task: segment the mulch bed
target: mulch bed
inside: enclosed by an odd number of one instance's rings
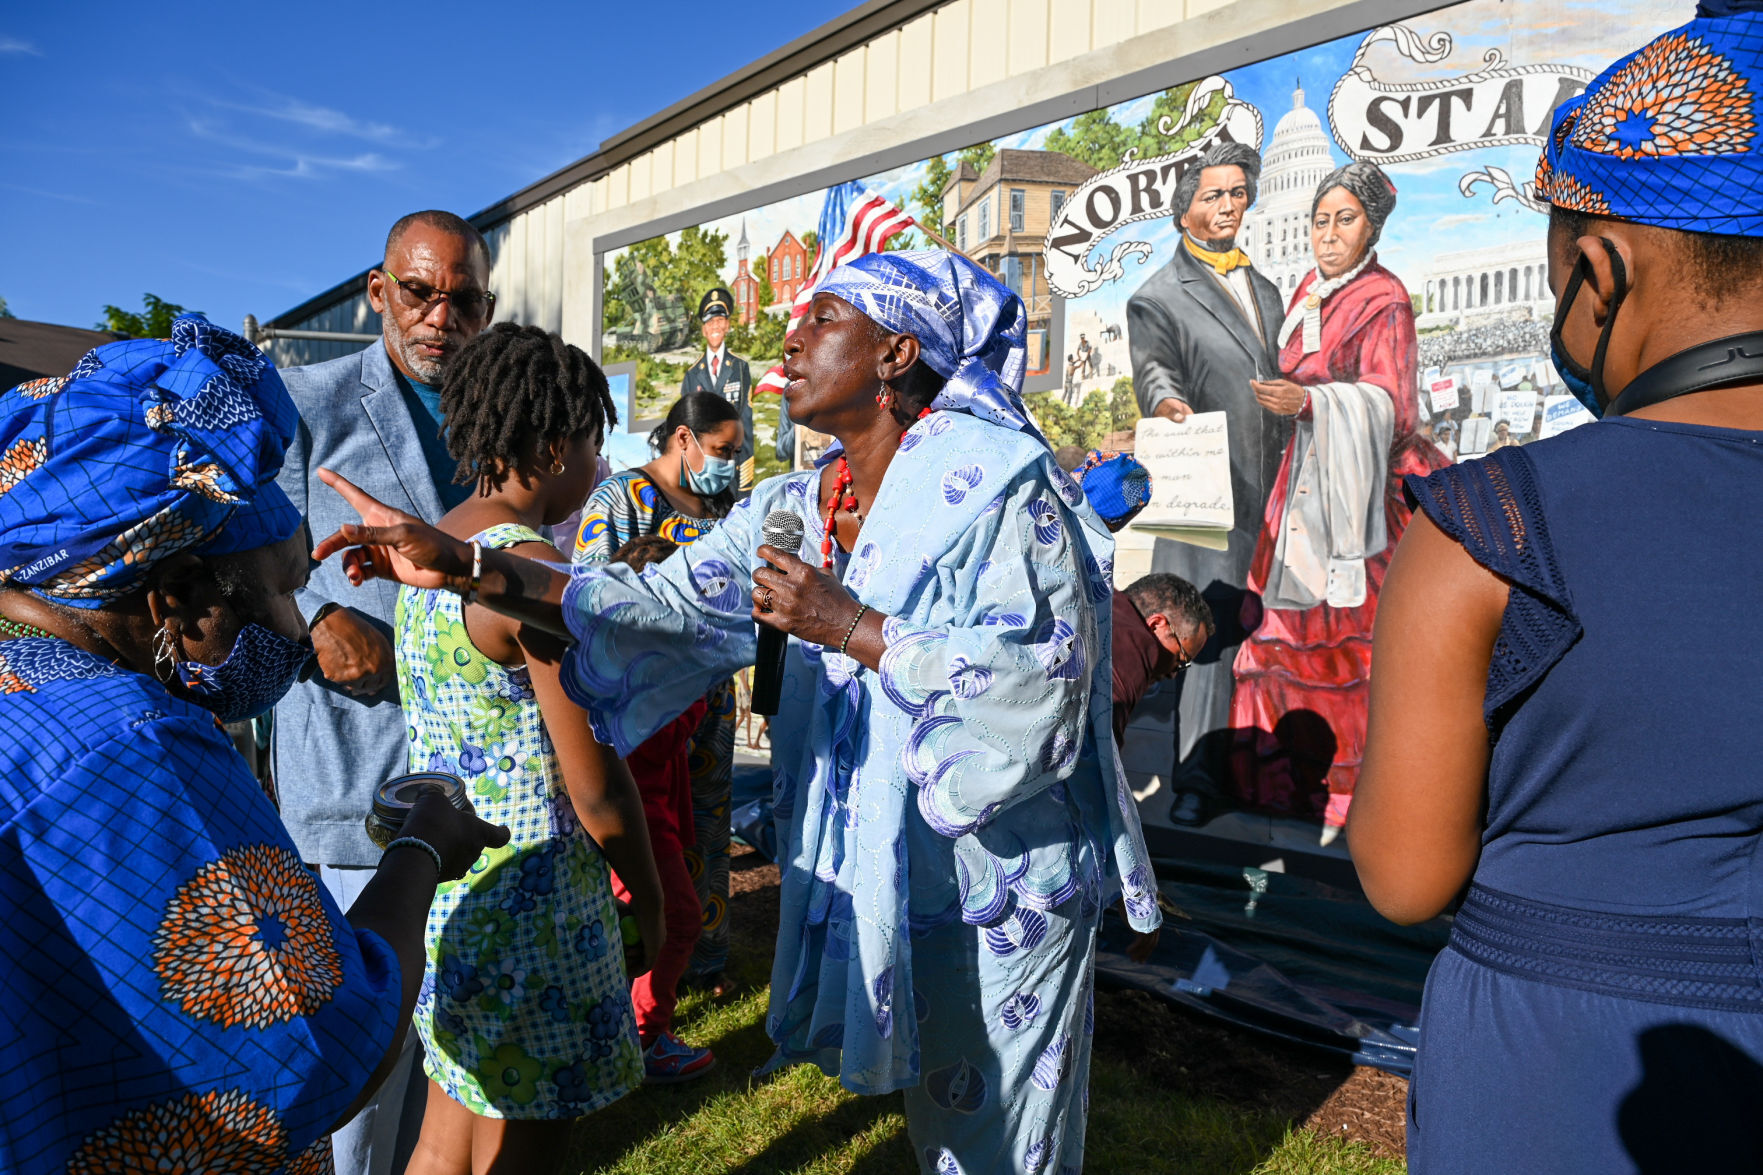
[[[1098,1053],[1145,1074],[1147,1080],[1191,1096],[1209,1097],[1270,1112],[1321,1133],[1367,1143],[1382,1157],[1405,1157],[1404,1112],[1408,1084],[1403,1079],[1314,1050],[1230,1026],[1142,991],[1101,989],[1097,991],[1095,1045]],[[730,917],[732,938],[746,942],[775,942],[778,929],[778,868],[743,844],[732,847]]]

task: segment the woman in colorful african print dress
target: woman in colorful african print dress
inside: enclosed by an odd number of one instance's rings
[[[7,995],[0,1046],[8,1093],[0,1102],[0,1169],[18,1175],[224,1170],[314,1175],[331,1170],[329,1136],[379,1084],[405,1036],[420,979],[422,917],[441,874],[461,876],[495,830],[434,800],[419,804],[351,911],[342,915],[298,855],[274,808],[218,724],[262,714],[287,691],[313,654],[292,593],[304,584],[309,563],[299,513],[273,481],[298,417],[274,367],[247,341],[189,314],[174,321],[170,340],[126,340],[91,350],[68,377],[34,381],[0,395],[0,985]]]
[[[745,437],[738,410],[721,396],[698,391],[679,398],[650,437],[651,448],[660,455],[643,467],[619,473],[599,484],[584,506],[573,559],[577,569],[606,564],[623,545],[646,535],[657,535],[683,546],[710,532],[732,506],[736,458]],[[716,683],[705,696],[707,712],[692,740],[690,756],[694,843],[685,849],[704,924],[687,971],[721,995],[728,947],[729,844],[736,699],[732,679]]]
[[[447,593],[403,589],[394,626],[400,688],[410,725],[409,767],[459,774],[478,813],[510,825],[512,842],[481,857],[462,882],[441,887],[430,910],[427,969],[416,1015],[431,1089],[411,1173],[475,1170],[551,1171],[567,1152],[571,1122],[634,1089],[643,1079],[608,863],[626,880],[650,961],[664,934],[660,891],[638,794],[621,761],[596,745],[583,712],[564,696],[557,676],[562,643]],[[449,373],[441,395],[449,450],[477,491],[441,519],[442,530],[480,546],[555,561],[562,557],[538,532],[562,519],[587,491],[604,427],[616,420],[604,376],[585,354],[537,328],[500,323],[469,344]]]

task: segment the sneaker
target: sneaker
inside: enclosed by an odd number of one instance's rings
[[[669,1031],[665,1031],[644,1051],[645,1084],[671,1084],[694,1080],[711,1070],[715,1064],[714,1054],[708,1048],[695,1048],[682,1042]]]

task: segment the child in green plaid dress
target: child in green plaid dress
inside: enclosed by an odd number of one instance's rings
[[[594,742],[585,714],[565,697],[559,678],[562,643],[446,592],[402,588],[397,606],[396,645],[400,690],[409,726],[409,766],[459,774],[479,815],[511,827],[510,844],[485,853],[463,880],[439,887],[427,926],[428,962],[414,1017],[426,1051],[429,1098],[412,1170],[554,1170],[568,1148],[570,1123],[635,1089],[644,1075],[608,865],[628,883],[648,962],[664,939],[661,891],[638,792],[623,763]],[[471,342],[450,371],[441,395],[448,450],[477,491],[442,519],[440,529],[489,549],[511,549],[533,558],[566,561],[537,529],[561,522],[591,491],[600,437],[615,415],[604,376],[585,354],[536,328],[501,324]]]

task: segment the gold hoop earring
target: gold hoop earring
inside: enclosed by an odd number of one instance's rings
[[[565,471],[566,465],[559,459],[554,460],[552,468],[548,471],[551,476],[557,476],[561,474]]]
[[[171,647],[171,636],[168,628],[162,626],[157,632],[153,641],[155,677],[163,683],[169,683],[175,672],[176,659]]]

